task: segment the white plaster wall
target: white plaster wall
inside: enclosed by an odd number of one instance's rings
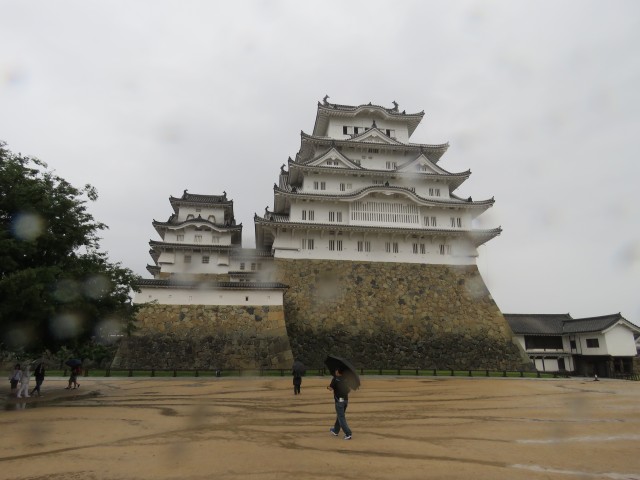
[[[219,232],[205,227],[201,230],[196,230],[195,226],[189,226],[185,228],[175,229],[169,229],[165,234],[164,241],[170,243],[178,243],[208,245],[231,245],[231,234],[228,232]],[[201,238],[199,242],[195,241],[198,234]],[[183,236],[182,240],[177,239],[179,235]]]
[[[229,268],[229,257],[227,252],[193,252],[180,250],[175,252],[173,263],[163,263],[160,265],[163,273],[207,274],[224,274],[228,272]],[[191,263],[185,263],[184,259],[185,255],[191,255]],[[202,259],[204,255],[209,255],[209,263],[202,263]]]
[[[391,171],[386,177],[366,177],[355,175],[342,168],[335,168],[334,172],[325,172],[311,173],[304,176],[301,192],[309,193],[335,195],[342,195],[368,187],[376,185],[375,180],[380,185],[387,183],[392,186],[412,189],[419,196],[436,200],[447,200],[451,199],[449,186],[443,181],[437,181],[433,179],[428,179],[418,173],[414,176],[402,176]],[[340,190],[343,183],[346,190]],[[321,189],[323,181],[326,189]],[[316,181],[319,187],[314,189]],[[435,191],[439,189],[439,196]]]
[[[617,325],[604,334],[607,348],[610,355],[615,356],[635,356],[637,352],[633,332],[623,325]]]
[[[349,139],[350,135],[343,135],[343,126],[356,126],[362,128],[371,128],[374,118],[378,128],[384,132],[387,129],[395,130],[395,138],[399,141],[405,143],[409,141],[407,126],[401,122],[384,119],[380,119],[378,115],[368,115],[364,114],[355,118],[342,117],[334,118],[330,118],[328,127],[327,136],[338,139]]]
[[[418,238],[407,238],[403,236],[378,235],[348,234],[340,235],[310,231],[306,233],[297,230],[278,235],[273,246],[275,258],[295,258],[348,260],[429,264],[472,265],[476,263],[477,251],[471,245],[460,239],[450,239],[447,243],[451,245],[452,254],[440,255],[440,244],[444,243],[444,239]],[[370,252],[356,250],[358,240],[370,242],[371,248]],[[313,250],[302,248],[302,237],[314,239],[314,246]],[[391,252],[386,252],[386,242],[398,242],[398,253]],[[342,251],[336,249],[330,250],[329,240],[342,240]],[[413,253],[413,242],[418,244],[418,253]],[[420,244],[425,244],[425,254],[421,253]]]
[[[165,288],[156,288],[142,287],[140,292],[136,294],[133,302],[137,304],[155,301],[160,304],[179,305],[255,305],[257,306],[266,305],[283,306],[283,292],[276,290],[271,290],[267,291],[259,290],[208,290]]]
[[[596,333],[589,333],[587,334],[580,334],[576,336],[576,341],[579,345],[578,351],[583,355],[609,355],[607,348],[605,339],[603,335]],[[586,340],[588,339],[598,339],[599,348],[588,348]]]

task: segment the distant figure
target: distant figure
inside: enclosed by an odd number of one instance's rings
[[[294,391],[294,395],[297,395],[301,393],[301,389],[302,377],[306,372],[306,368],[303,363],[299,360],[295,360],[292,366],[293,384]]]
[[[12,373],[9,377],[10,384],[11,388],[11,393],[14,393],[16,391],[17,387],[21,380],[22,376],[22,372],[20,364],[16,364],[14,367],[14,371]]]
[[[302,377],[294,372],[293,375],[293,381],[294,395],[297,395],[301,393],[301,389]]]
[[[41,393],[40,389],[45,377],[45,371],[44,362],[39,362],[34,371],[34,376],[36,384],[31,393],[32,396],[36,391],[39,397]]]
[[[30,377],[31,371],[30,373],[30,368],[27,364],[27,366],[22,373],[21,379],[20,381],[20,385],[17,390],[16,396],[17,398],[30,397],[28,388],[29,388]]]
[[[67,389],[78,388],[81,386],[80,385],[77,381],[77,377],[81,372],[80,366],[74,366],[72,367],[71,368],[71,372],[67,387],[64,388]]]

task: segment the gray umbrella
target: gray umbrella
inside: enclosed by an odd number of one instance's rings
[[[298,376],[304,376],[306,371],[306,367],[305,366],[301,361],[297,360],[293,363],[292,368],[292,373]]]
[[[342,371],[343,376],[352,390],[357,390],[360,386],[360,380],[356,369],[348,360],[338,357],[332,355],[328,355],[324,362],[327,367],[332,374],[337,369]]]

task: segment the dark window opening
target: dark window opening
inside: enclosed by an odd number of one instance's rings
[[[562,338],[561,336],[525,336],[525,347],[527,350],[532,349],[544,349],[561,350],[563,349]]]
[[[599,340],[597,339],[586,339],[586,342],[587,348],[599,348]]]

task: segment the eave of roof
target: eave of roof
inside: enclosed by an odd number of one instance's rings
[[[179,250],[194,250],[217,251],[228,251],[237,248],[239,248],[238,245],[221,245],[194,243],[176,243],[166,242],[154,240],[150,240],[149,245],[154,249],[173,248]]]
[[[501,234],[502,230],[500,226],[494,229],[478,230],[440,229],[401,227],[372,226],[364,225],[351,225],[339,224],[290,222],[286,216],[268,213],[273,219],[254,215],[254,222],[256,225],[269,226],[276,228],[285,227],[300,230],[320,230],[324,231],[329,230],[350,231],[389,232],[410,235],[440,236],[453,237],[467,237],[473,240],[476,247]]]
[[[390,144],[374,142],[359,141],[356,139],[338,139],[330,137],[326,137],[311,135],[301,131],[301,142],[309,141],[324,145],[347,146],[356,146],[370,148],[373,146],[383,149],[396,150],[401,149],[413,151],[423,151],[440,154],[437,158],[441,157],[449,147],[449,143],[439,144],[428,144],[404,143]]]
[[[298,191],[294,192],[289,188],[284,188],[274,185],[274,195],[282,195],[290,197],[312,198],[319,199],[355,199],[366,196],[368,193],[377,192],[381,192],[396,191],[410,196],[426,205],[435,205],[455,208],[462,207],[471,207],[480,208],[493,205],[495,202],[494,198],[478,201],[471,201],[463,200],[458,197],[454,196],[455,201],[445,200],[438,200],[430,198],[421,197],[407,187],[373,185],[362,188],[349,193],[339,194],[334,193],[330,194],[310,193]]]
[[[252,289],[271,290],[287,290],[289,286],[278,282],[223,282],[201,281],[184,281],[168,279],[142,279],[137,283],[138,287],[157,288],[191,289],[204,290],[215,290],[219,289],[236,290],[248,290]]]
[[[373,105],[371,102],[367,105],[363,104],[358,106],[354,106],[335,104],[327,102],[326,97],[323,103],[318,102],[318,108],[313,131],[327,129],[323,121],[328,118],[337,116],[354,117],[361,113],[368,111],[373,111],[379,114],[384,118],[399,120],[408,124],[409,136],[414,132],[424,116],[424,111],[416,113],[408,114],[405,111],[399,112],[397,105],[390,109],[377,105]]]

